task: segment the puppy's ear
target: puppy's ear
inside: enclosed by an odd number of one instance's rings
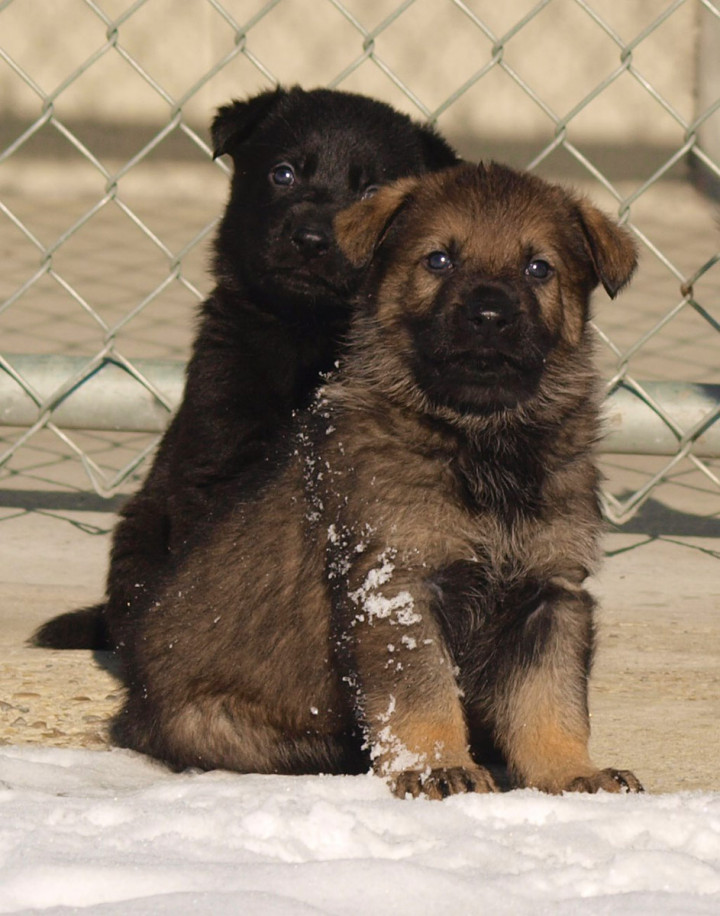
[[[367,265],[382,242],[396,217],[407,204],[418,183],[417,178],[404,178],[381,188],[369,199],[358,201],[339,213],[334,220],[334,229],[337,242],[341,250],[353,266],[360,267]]]
[[[247,140],[258,126],[288,93],[285,89],[279,87],[274,90],[269,90],[244,101],[234,101],[227,105],[219,108],[211,126],[211,132],[213,147],[213,159],[225,154],[232,155],[237,146]]]
[[[578,210],[587,248],[596,271],[597,278],[602,284],[610,298],[614,298],[620,289],[628,283],[636,268],[638,259],[636,246],[629,232],[613,222],[602,212],[586,201],[581,201]]]

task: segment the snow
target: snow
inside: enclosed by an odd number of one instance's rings
[[[56,914],[80,911],[107,914],[294,914],[440,914],[574,914],[720,914],[720,793],[698,793],[551,797],[528,789],[493,795],[463,795],[440,802],[395,799],[377,777],[277,777],[219,772],[174,774],[132,752],[25,747],[0,747],[0,913],[42,912]]]

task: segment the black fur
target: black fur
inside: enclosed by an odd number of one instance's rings
[[[56,617],[41,627],[32,639],[36,646],[63,648],[117,648],[132,643],[136,620],[148,609],[182,556],[226,510],[229,494],[253,493],[275,471],[267,455],[294,410],[307,405],[323,374],[333,366],[349,321],[349,300],[357,286],[362,270],[352,266],[335,242],[332,221],[337,211],[399,177],[437,170],[457,161],[455,154],[439,135],[378,101],[352,94],[320,89],[307,92],[297,87],[272,91],[220,108],[211,128],[215,155],[231,155],[235,169],[230,198],[216,239],[214,265],[216,288],[201,308],[199,326],[188,368],[184,399],[164,437],[143,488],[126,504],[114,535],[105,603]]]

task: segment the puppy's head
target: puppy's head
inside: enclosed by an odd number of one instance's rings
[[[368,274],[370,313],[361,333],[379,336],[389,375],[399,367],[432,404],[466,414],[487,414],[548,397],[561,387],[563,375],[587,367],[591,348],[587,328],[590,293],[600,282],[612,297],[629,281],[636,265],[636,250],[629,235],[586,201],[536,177],[495,164],[479,165],[464,164],[420,179],[406,179],[349,208],[336,218],[337,238],[347,257],[356,265],[373,262]]]
[[[360,272],[345,256],[336,243],[332,220],[340,209],[374,194],[378,187],[401,177],[441,168],[458,161],[450,146],[428,127],[417,125],[385,104],[359,95],[327,90],[304,91],[298,87],[263,93],[244,102],[235,102],[220,109],[211,129],[216,156],[227,154],[233,158],[234,172],[231,198],[218,237],[217,271],[221,279],[241,278],[270,307],[302,307],[344,300],[356,285]]]

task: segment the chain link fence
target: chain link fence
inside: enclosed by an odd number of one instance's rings
[[[377,95],[414,116],[435,122],[465,157],[497,157],[578,187],[628,225],[641,248],[641,267],[635,284],[613,304],[597,301],[598,356],[608,389],[608,451],[642,455],[634,484],[604,492],[607,515],[624,522],[681,466],[688,466],[720,490],[720,235],[711,194],[720,186],[720,4],[715,0],[636,0],[541,0],[465,0],[222,0],[181,5],[170,0],[60,0],[1,0],[0,5],[0,251],[0,465],[4,485],[79,490],[88,483],[103,497],[132,490],[180,395],[195,306],[210,289],[206,252],[226,193],[228,168],[211,160],[206,127],[216,106],[278,83],[328,86]]]

